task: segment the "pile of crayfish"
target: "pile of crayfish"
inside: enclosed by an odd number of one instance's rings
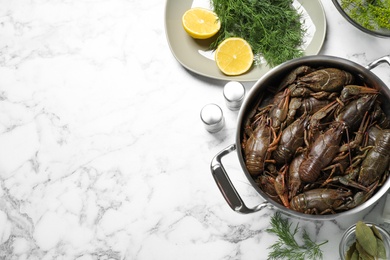
[[[275,92],[265,91],[254,107],[245,118],[241,139],[242,152],[247,170],[261,190],[273,200],[290,209],[307,214],[334,214],[351,209],[367,201],[385,182],[389,174],[390,146],[390,121],[383,109],[383,103],[379,90],[367,85],[357,76],[347,71],[332,67],[318,68],[300,66],[292,71],[275,86],[270,86]]]

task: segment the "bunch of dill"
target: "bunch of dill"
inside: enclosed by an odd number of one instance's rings
[[[270,233],[276,234],[278,236],[278,240],[276,243],[269,247],[272,251],[268,254],[268,259],[293,259],[297,260],[316,259],[322,259],[323,256],[321,251],[320,246],[328,242],[328,241],[318,244],[311,240],[309,236],[305,230],[303,230],[302,237],[303,244],[299,245],[295,238],[296,234],[297,234],[299,229],[297,224],[294,230],[291,232],[291,225],[287,219],[283,219],[278,211],[274,216],[271,217],[271,228],[265,230]]]
[[[305,31],[301,22],[301,15],[292,5],[292,0],[211,0],[214,12],[217,14],[221,23],[221,28],[217,39],[212,43],[210,47],[215,50],[224,39],[231,37],[240,37],[246,40],[251,46],[255,56],[262,56],[267,62],[272,67],[291,59],[299,57],[303,55],[303,50],[299,48],[303,42],[303,38]]]

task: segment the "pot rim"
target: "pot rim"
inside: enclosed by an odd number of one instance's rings
[[[382,94],[390,101],[390,91],[384,82],[368,69],[357,63],[347,59],[335,56],[325,55],[313,55],[294,59],[283,63],[275,67],[269,71],[257,81],[254,84],[245,98],[238,115],[236,134],[236,138],[235,142],[237,147],[237,154],[242,170],[251,184],[263,199],[279,210],[288,215],[303,219],[316,220],[333,220],[341,216],[343,216],[355,214],[375,205],[383,195],[385,195],[390,187],[390,178],[387,178],[386,182],[380,188],[370,199],[358,206],[349,210],[333,214],[319,215],[306,214],[289,209],[282,205],[274,201],[265,194],[257,185],[246,168],[241,149],[241,140],[242,126],[245,120],[245,116],[252,106],[254,97],[253,96],[266,87],[265,85],[278,75],[283,74],[279,79],[280,80],[285,75],[301,65],[324,66],[336,66],[350,71],[365,81],[375,82]]]

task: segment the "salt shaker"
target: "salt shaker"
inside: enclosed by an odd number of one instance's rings
[[[231,110],[239,110],[241,106],[245,96],[245,89],[243,85],[239,82],[235,81],[229,81],[224,87],[223,93],[227,107]]]
[[[204,124],[205,129],[211,133],[214,133],[219,131],[224,127],[225,121],[224,123],[224,118],[222,110],[218,105],[214,104],[211,103],[204,106],[201,111],[200,114],[201,119]]]

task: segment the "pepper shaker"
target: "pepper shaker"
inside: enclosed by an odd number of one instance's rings
[[[205,129],[211,133],[214,133],[219,131],[224,127],[225,121],[224,123],[224,118],[222,110],[218,105],[214,104],[211,103],[204,106],[201,111],[200,114],[201,119],[204,124]]]
[[[229,109],[234,111],[235,110],[239,110],[241,106],[245,96],[245,89],[243,85],[239,82],[235,81],[230,81],[224,86],[223,95],[224,95],[226,104]]]

